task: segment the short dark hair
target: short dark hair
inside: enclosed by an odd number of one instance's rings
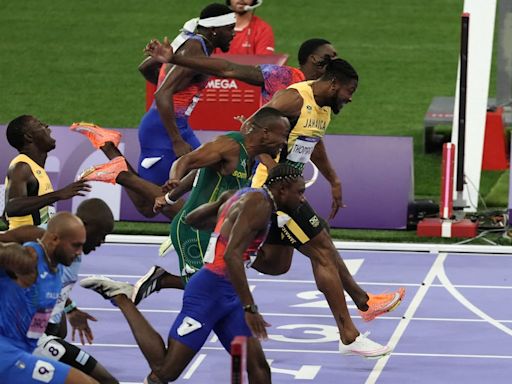
[[[282,182],[289,183],[293,182],[302,177],[302,171],[297,168],[285,163],[280,163],[277,165],[268,172],[267,178],[265,182],[265,185],[269,186],[276,182]]]
[[[262,128],[266,127],[270,120],[276,120],[277,118],[281,118],[286,117],[282,112],[274,108],[270,107],[262,107],[251,117],[251,121],[254,121],[256,128]]]
[[[358,75],[356,71],[352,65],[347,61],[343,59],[339,58],[333,59],[329,57],[325,57],[324,59],[326,63],[326,70],[324,74],[321,78],[323,80],[330,80],[335,78],[339,81],[344,84],[352,80],[358,81]]]
[[[232,13],[232,10],[230,8],[223,4],[217,3],[212,3],[207,6],[201,11],[200,15],[200,19],[203,19],[211,17],[219,16],[227,14]]]
[[[21,150],[24,146],[25,142],[24,136],[30,123],[33,119],[33,117],[29,115],[22,115],[17,117],[8,123],[6,130],[6,135],[8,143],[17,150]]]
[[[319,47],[327,44],[331,44],[330,42],[324,39],[318,38],[312,38],[302,43],[299,49],[298,54],[298,61],[300,65],[305,64],[309,56],[315,52]]]

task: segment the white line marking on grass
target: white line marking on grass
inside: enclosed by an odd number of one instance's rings
[[[495,319],[488,315],[484,312],[474,305],[467,299],[454,287],[449,279],[446,274],[443,263],[438,273],[438,277],[441,282],[445,287],[448,292],[458,301],[465,307],[479,317],[483,319],[493,326],[506,333],[507,335],[512,336],[512,330],[499,322]],[[504,305],[508,305],[506,301]]]
[[[394,349],[403,335],[406,329],[426,294],[438,272],[442,267],[444,261],[447,256],[445,253],[439,253],[432,266],[428,272],[423,282],[423,284],[418,290],[404,314],[405,318],[400,321],[392,336],[388,345]],[[388,355],[378,360],[365,383],[366,384],[371,384],[376,383],[391,355]]]

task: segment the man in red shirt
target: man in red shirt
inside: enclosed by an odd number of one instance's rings
[[[274,35],[271,26],[260,18],[254,15],[254,9],[262,4],[263,0],[226,0],[226,4],[232,9],[236,16],[235,35],[231,43],[229,51],[226,53],[233,54],[242,54],[265,55],[269,55],[274,53]],[[221,52],[218,48],[215,53]]]

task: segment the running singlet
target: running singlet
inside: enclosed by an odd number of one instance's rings
[[[27,196],[40,196],[54,191],[50,180],[45,170],[27,156],[23,154],[19,154],[9,163],[9,168],[20,162],[26,163],[31,169],[32,173],[37,181],[36,185],[28,185]],[[45,206],[29,215],[24,216],[8,217],[9,225],[9,229],[13,229],[25,225],[34,225],[38,226],[42,224],[46,224],[51,216],[56,212],[53,206]],[[6,188],[8,188],[9,180],[6,176],[5,182]]]
[[[230,190],[239,190],[247,185],[250,175],[251,166],[249,157],[243,143],[244,136],[239,132],[232,132],[225,135],[237,142],[240,146],[240,154],[237,168],[229,175],[223,175],[218,171],[210,167],[207,167],[199,169],[195,178],[192,190],[184,206],[172,221],[170,234],[171,238],[179,257],[180,265],[180,270],[184,280],[188,280],[186,274],[191,274],[202,267],[204,254],[210,237],[210,231],[199,231],[186,224],[184,219],[192,210],[206,203],[216,201],[223,192]]]
[[[290,66],[281,66],[273,64],[264,64],[259,66],[264,79],[264,85],[262,88],[262,105],[267,103],[277,91],[284,89],[295,83],[305,81],[305,76],[301,70]]]
[[[236,202],[245,194],[251,192],[259,192],[265,194],[268,199],[267,193],[264,189],[244,188],[233,195],[225,204],[221,212],[216,225],[209,242],[204,261],[205,263],[205,268],[220,276],[226,276],[227,272],[227,266],[224,259],[224,255],[227,245],[229,239],[224,236],[220,235],[221,228],[225,220],[230,207]],[[269,224],[264,230],[260,231],[246,249],[242,256],[248,269],[252,264],[257,256],[258,251],[265,240],[270,226],[270,219]]]
[[[4,269],[0,269],[0,303],[1,307],[0,316],[0,337],[7,340],[17,347],[30,353],[35,349],[38,339],[44,332],[57,299],[61,290],[61,280],[62,266],[60,265],[55,273],[51,272],[45,258],[45,252],[36,241],[23,244],[32,248],[36,251],[38,260],[37,267],[37,280],[33,285],[27,288],[20,287],[7,273]]]
[[[284,162],[302,170],[310,158],[315,146],[325,134],[328,125],[330,121],[331,109],[329,106],[321,107],[315,101],[312,88],[313,81],[306,81],[301,83],[293,84],[287,88],[292,89],[296,89],[303,99],[303,103],[299,117],[297,121],[289,133],[287,146],[283,149],[278,162]],[[259,187],[263,184],[267,176],[267,171],[265,166],[260,164],[257,169],[253,178],[252,187]]]

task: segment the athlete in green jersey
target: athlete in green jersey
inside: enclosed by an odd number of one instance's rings
[[[170,236],[179,258],[182,287],[187,283],[191,275],[203,266],[203,256],[209,241],[211,231],[196,230],[186,223],[186,214],[201,205],[216,200],[225,191],[241,188],[247,184],[251,174],[252,159],[259,154],[277,155],[286,141],[290,125],[288,119],[280,112],[272,108],[262,108],[242,125],[241,131],[217,137],[214,141],[207,143],[178,159],[172,166],[169,180],[165,186],[170,191],[166,195],[156,199],[155,207],[156,211],[180,197],[172,194],[175,189],[180,189],[181,180],[191,171],[198,169],[191,193],[185,205],[172,221]],[[179,288],[176,278],[160,267],[155,266],[137,282],[132,298],[136,304],[153,292],[165,288]]]

